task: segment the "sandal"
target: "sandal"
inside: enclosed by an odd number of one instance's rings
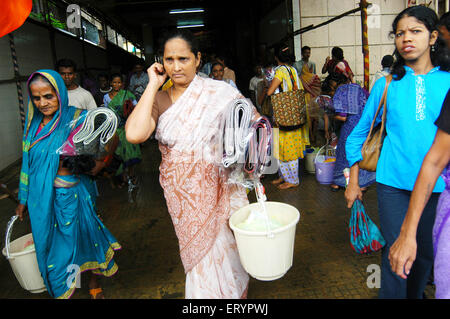
[[[273,180],[270,182],[274,185],[282,184],[280,183],[284,182],[284,179],[283,178],[279,178],[275,180]]]
[[[330,186],[331,191],[336,192],[340,190],[341,188],[340,186],[333,184],[331,185]]]
[[[89,290],[89,293],[92,297],[92,299],[98,299],[97,296],[98,294],[102,294],[102,288],[98,287],[100,288],[94,288]],[[100,299],[105,299],[103,298],[102,298]]]
[[[299,186],[299,184],[293,184],[286,182],[283,183],[277,186],[280,189],[284,189],[293,188]]]

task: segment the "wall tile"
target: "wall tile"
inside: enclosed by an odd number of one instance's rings
[[[320,27],[311,31],[306,32],[301,35],[301,40],[302,46],[307,45],[311,47],[316,47],[327,46],[329,42],[329,37],[328,33],[329,25],[324,26]],[[304,18],[301,22],[301,28],[306,27],[310,25],[317,25],[323,22],[327,21],[327,18]]]
[[[333,22],[324,27],[302,34],[301,39],[301,45],[308,45],[313,48],[312,60],[316,59],[317,66],[319,73],[326,55],[329,55],[333,46],[339,46],[343,48],[345,57],[349,63],[357,78],[362,81],[364,69],[362,49],[361,24],[361,19],[360,14],[354,14]],[[386,54],[391,54],[394,48],[393,39],[389,37],[392,22],[396,15],[405,8],[405,0],[373,0],[369,2],[379,6],[369,9],[369,22],[372,22],[368,30],[370,58],[370,73],[373,74],[379,70],[381,58]],[[318,23],[326,21],[335,16],[359,6],[359,0],[328,0],[326,6],[326,15],[322,16],[325,12],[325,5],[324,1],[312,0],[301,0],[301,23],[302,27],[312,24],[317,25]]]
[[[299,0],[300,2],[300,13],[302,17],[320,17],[327,16],[328,14],[328,2],[327,0],[323,0],[309,1]]]

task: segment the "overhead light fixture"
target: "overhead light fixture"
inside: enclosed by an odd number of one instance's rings
[[[198,27],[202,27],[205,25],[203,24],[194,24],[192,25],[180,25],[176,27],[179,28],[191,28]]]
[[[177,23],[177,28],[187,28],[202,27],[204,26],[204,22],[203,19],[190,19],[188,20],[179,20]]]
[[[203,8],[191,8],[189,9],[176,9],[170,10],[169,14],[180,14],[197,13],[201,13],[205,11]]]

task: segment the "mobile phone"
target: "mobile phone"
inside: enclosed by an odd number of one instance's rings
[[[161,56],[159,55],[155,55],[155,62],[160,64],[163,65],[163,60]],[[165,70],[163,68],[163,72],[159,72],[160,76],[161,75],[165,74]]]

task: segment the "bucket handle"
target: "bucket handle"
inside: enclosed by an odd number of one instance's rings
[[[265,194],[265,190],[259,179],[254,182],[255,186],[255,190],[258,203],[259,202],[264,214],[267,230],[268,231],[267,236],[268,238],[272,238],[275,236],[274,235],[270,226],[268,212],[267,214],[265,203],[267,199],[266,195]]]
[[[314,163],[316,163],[317,157],[320,153],[323,148],[328,146],[329,145],[327,141],[327,144],[323,145],[316,154],[315,158],[314,159]]]
[[[7,225],[7,227],[5,239],[6,259],[12,259],[15,257],[11,257],[9,252],[10,240],[12,230],[14,222],[18,219],[19,216],[17,215],[13,215],[15,216],[12,216]]]

